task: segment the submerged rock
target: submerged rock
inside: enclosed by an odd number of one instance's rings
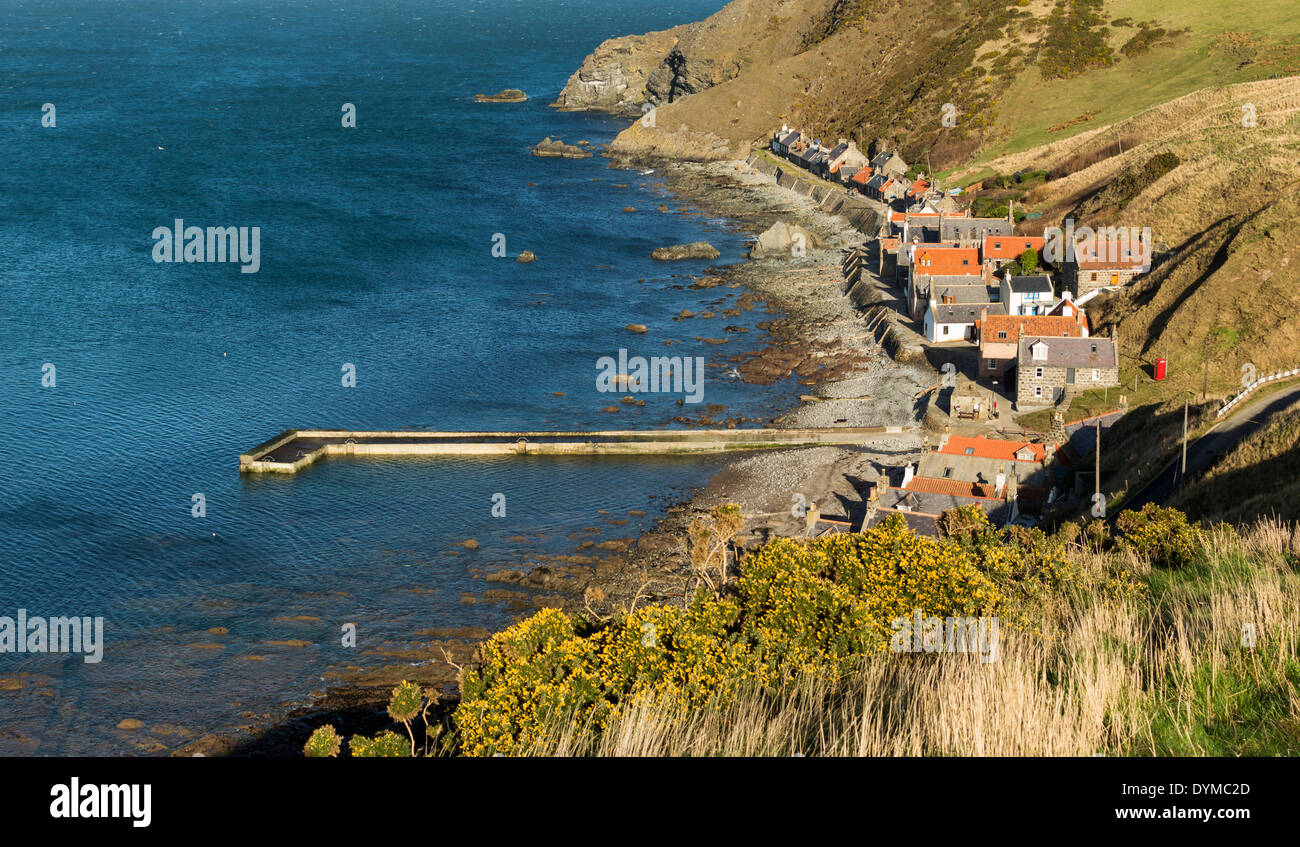
[[[535,254],[530,250],[523,250],[517,258],[517,262],[522,263],[530,263],[536,260]]]

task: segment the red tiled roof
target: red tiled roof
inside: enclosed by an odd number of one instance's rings
[[[994,495],[995,486],[987,484],[919,476],[913,478],[904,490],[934,494],[977,499],[1004,499]]]
[[[987,259],[1016,259],[1029,248],[1042,252],[1045,242],[1044,238],[1035,236],[987,236],[983,243],[983,256]]]
[[[934,276],[980,275],[983,273],[978,248],[940,247],[926,246],[917,248],[914,254],[912,263],[916,274]]]
[[[971,437],[959,436],[950,436],[943,448],[935,452],[950,455],[965,455],[969,447],[973,452],[969,454],[975,457],[1008,461],[1023,461],[1015,459],[1015,453],[1028,446],[1035,456],[1034,462],[1041,464],[1046,456],[1044,445],[1028,442],[986,438],[982,436]]]
[[[1078,318],[1059,315],[1018,316],[1004,315],[990,315],[979,324],[981,343],[985,340],[996,343],[1018,343],[1021,334],[1049,337],[1082,337],[1083,324]],[[1005,338],[997,337],[998,331],[1007,333]]]
[[[922,178],[918,178],[911,187],[908,192],[909,195],[914,197],[922,194],[929,189],[930,183]]]
[[[906,219],[906,213],[900,212],[890,212],[890,219],[891,223],[903,223]]]

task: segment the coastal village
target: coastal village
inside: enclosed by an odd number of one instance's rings
[[[923,392],[946,417],[930,421],[921,461],[883,470],[868,490],[864,518],[856,528],[812,519],[807,532],[821,534],[874,525],[894,513],[917,532],[937,536],[942,513],[961,506],[977,505],[997,525],[1035,526],[1054,510],[1067,515],[1085,508],[1096,481],[1090,460],[1100,431],[1120,416],[1127,402],[1119,386],[1119,340],[1092,334],[1084,305],[1101,293],[1120,289],[1146,270],[1145,251],[1127,243],[1081,244],[1050,262],[1044,236],[1017,234],[1013,208],[1003,217],[974,217],[964,189],[944,190],[939,181],[886,148],[864,152],[852,141],[824,142],[785,125],[770,136],[770,151],[799,170],[874,205],[883,224],[843,259],[847,289],[870,279],[878,289],[868,325],[891,325],[941,373],[939,382]],[[1098,388],[1114,399],[1105,414],[1067,421],[1073,398]],[[1012,417],[1046,410],[1051,427],[1046,433],[1017,426]]]

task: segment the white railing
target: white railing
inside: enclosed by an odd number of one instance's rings
[[[1221,417],[1246,398],[1258,388],[1270,382],[1291,378],[1300,375],[1300,367],[1285,371],[1279,371],[1259,378],[1245,386],[1242,391],[1227,400],[1216,413],[1216,418]]]

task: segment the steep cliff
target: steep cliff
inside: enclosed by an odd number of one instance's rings
[[[735,78],[749,68],[759,67],[804,50],[807,38],[837,0],[735,0],[706,20],[640,36],[627,36],[611,39],[599,45],[570,78],[553,105],[563,109],[589,109],[639,114],[643,104],[662,105],[675,102]]]

